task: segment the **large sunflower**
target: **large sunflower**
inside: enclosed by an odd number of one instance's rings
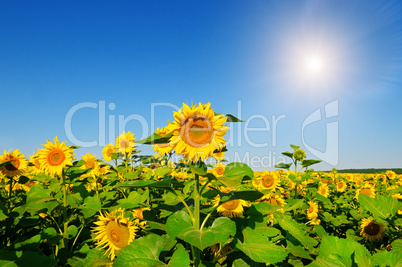
[[[267,189],[274,190],[279,187],[279,177],[273,172],[264,171],[259,179],[260,181],[258,184],[258,188],[262,190]]]
[[[115,153],[116,153],[116,147],[112,144],[106,144],[102,151],[103,159],[107,161],[111,161],[112,159],[112,154]]]
[[[162,144],[157,144],[153,145],[154,151],[158,153],[162,156],[166,154],[168,154],[172,151],[173,147],[171,143],[160,143]],[[166,127],[159,128],[157,128],[156,133],[157,134],[163,138],[164,137],[168,134]]]
[[[136,139],[134,134],[129,131],[126,133],[124,130],[123,133],[116,138],[116,145],[115,145],[119,153],[122,153],[126,155],[129,154],[135,150],[135,141]]]
[[[41,169],[48,174],[52,175],[56,174],[61,175],[63,168],[67,165],[71,164],[74,159],[73,154],[73,150],[70,146],[65,146],[66,141],[59,143],[57,136],[54,139],[54,144],[47,140],[47,144],[42,146],[46,148],[38,150],[38,157],[41,164]]]
[[[0,164],[3,163],[8,162],[10,163],[5,165],[1,167],[0,166],[1,173],[2,171],[4,175],[9,176],[15,176],[20,175],[24,173],[28,164],[28,160],[23,156],[25,155],[21,154],[19,150],[9,150],[8,152],[4,150],[4,155],[0,155]]]
[[[107,248],[105,254],[109,253],[112,261],[116,256],[116,251],[122,249],[129,244],[135,239],[136,232],[140,229],[140,225],[139,220],[131,221],[124,216],[124,210],[120,208],[110,213],[106,212],[105,211],[105,215],[101,213],[98,217],[99,220],[95,223],[97,226],[93,228],[94,234],[96,235],[94,239],[96,240],[97,246],[102,248]]]
[[[215,150],[220,150],[227,144],[223,137],[226,133],[229,127],[222,125],[227,121],[227,117],[222,115],[215,115],[214,110],[210,107],[210,103],[203,105],[199,104],[191,107],[183,103],[183,107],[178,112],[174,112],[174,116],[175,120],[166,127],[168,132],[172,134],[170,141],[173,145],[177,154],[181,154],[193,160],[193,161],[204,160],[212,156]]]
[[[251,205],[246,201],[241,199],[234,199],[236,200],[231,200],[224,203],[220,205],[217,209],[218,213],[226,217],[237,217],[243,214],[244,210],[243,207],[246,206],[246,207]]]
[[[380,240],[382,237],[382,235],[385,231],[384,225],[381,223],[377,223],[373,221],[370,219],[363,218],[362,220],[361,229],[360,235],[365,239],[371,242],[371,241]]]
[[[358,199],[359,195],[362,194],[363,194],[372,198],[375,198],[375,191],[374,187],[367,185],[364,186],[356,190],[356,193],[355,198]]]

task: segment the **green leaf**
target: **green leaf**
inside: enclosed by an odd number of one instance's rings
[[[0,210],[0,221],[4,220],[4,219],[8,218],[8,216],[4,214],[2,210]]]
[[[28,193],[27,192],[26,211],[27,211],[31,213],[35,213],[41,210],[46,210],[49,214],[53,209],[59,205],[59,204],[55,198],[51,196],[52,191],[48,189],[44,189],[43,186],[38,184],[39,185],[34,185]]]
[[[62,239],[62,235],[59,233],[53,228],[45,228],[41,233],[41,239],[44,240],[46,239],[48,244],[58,245],[60,240]]]
[[[162,137],[159,135],[155,133],[153,133],[153,134],[146,138],[135,142],[137,144],[145,144],[149,145],[158,144],[169,143],[169,140],[172,135],[170,133]]]
[[[226,114],[227,120],[227,122],[246,122],[242,120],[241,120],[234,116],[230,114]]]
[[[332,202],[327,198],[318,193],[316,193],[315,198],[319,201],[324,202],[322,203],[332,204]]]
[[[276,165],[273,167],[277,168],[289,170],[290,166],[291,168],[292,163],[287,164],[283,163],[281,163]]]
[[[398,239],[393,242],[392,243],[392,250],[395,251],[401,251],[402,253],[402,239]]]
[[[398,251],[381,251],[373,255],[374,265],[377,266],[383,267],[388,266],[395,266],[399,267],[402,266],[402,253],[401,253]]]
[[[306,259],[314,260],[313,259],[310,255],[308,251],[307,251],[301,246],[300,245],[296,246],[292,244],[293,243],[288,241],[286,251],[289,253],[293,254],[294,256]]]
[[[266,237],[262,236],[259,232],[248,227],[243,230],[244,241],[242,244],[239,240],[236,244],[236,248],[240,249],[243,252],[254,261],[261,263],[267,263],[272,264],[277,263],[282,261],[286,258],[288,254],[283,247],[276,245],[269,241]]]
[[[295,210],[301,207],[304,203],[303,199],[292,199],[294,200],[289,200],[289,202],[286,206],[285,204],[284,210],[287,211]]]
[[[308,160],[303,160],[302,163],[302,167],[308,167],[315,164],[322,162],[321,160],[316,160],[310,159]]]
[[[174,191],[171,185],[172,183],[173,178],[168,178],[161,181],[154,181],[150,180],[146,181],[129,181],[117,184],[117,185],[113,187],[124,187],[139,188],[143,188],[147,187],[152,188],[160,188],[171,191]]]
[[[278,205],[273,205],[266,202],[259,202],[261,203],[256,203],[254,204],[248,209],[247,214],[252,214],[256,215],[260,214],[264,215],[271,214],[278,210],[282,208],[282,206]]]
[[[371,198],[363,194],[360,194],[358,198],[359,200],[360,205],[365,209],[371,212],[374,216],[374,217],[378,217],[383,219],[387,219],[395,215],[398,210],[402,208],[401,206],[402,204],[398,202],[398,200],[390,196],[384,196],[380,195],[375,198]]]
[[[291,148],[294,148],[292,149],[296,150],[300,148],[300,146],[298,146],[290,144]]]
[[[186,267],[190,266],[190,260],[189,255],[185,249],[181,244],[178,244],[177,247],[178,247],[176,251],[173,253],[172,257],[169,262],[168,266],[175,267]]]
[[[111,266],[112,263],[108,257],[106,256],[104,251],[102,251],[98,248],[95,248],[91,250],[90,251],[86,256],[83,265],[84,267],[103,266]]]
[[[249,267],[250,265],[244,261],[244,260],[240,258],[241,259],[235,259],[237,260],[233,261],[232,267]]]
[[[137,191],[131,191],[127,198],[123,198],[119,200],[118,201],[119,204],[121,208],[128,209],[130,209],[135,208],[139,206],[139,203],[143,203],[143,195],[142,195]]]
[[[171,172],[172,169],[169,167],[167,166],[163,166],[165,167],[161,167],[154,170],[154,175],[157,177],[163,177],[170,172]]]
[[[310,248],[314,247],[318,244],[317,240],[316,240],[309,236],[291,216],[277,213],[275,217],[280,225],[283,229],[289,231],[290,234],[298,240],[299,240],[301,244]]]
[[[101,210],[101,204],[100,200],[96,197],[86,197],[83,204],[81,207],[81,211],[84,216],[84,218],[88,218],[94,215],[100,210]]]
[[[224,174],[221,176],[216,179],[224,185],[231,188],[237,188],[241,183],[244,177],[247,176],[252,179],[254,177],[254,173],[252,169],[246,164],[237,162],[233,162],[233,163],[228,164],[225,168]]]
[[[189,164],[189,167],[192,172],[199,175],[204,176],[207,174],[207,167],[205,163],[201,161],[200,161],[195,164],[194,165],[191,161]]]
[[[172,238],[177,237],[194,246],[202,250],[217,243],[222,243],[226,242],[229,237],[235,235],[236,231],[236,226],[233,221],[226,217],[220,217],[214,221],[211,227],[205,227],[201,230],[195,228],[192,224],[191,220],[189,216],[186,212],[182,211],[178,211],[169,217],[166,223],[166,231]]]
[[[167,266],[159,260],[160,253],[163,251],[169,251],[174,246],[176,242],[167,235],[160,236],[155,234],[151,234],[135,240],[124,248],[119,254],[113,266],[119,267],[132,266],[144,267],[149,266],[147,267]],[[174,259],[175,261],[182,256],[182,252],[180,250]]]
[[[243,191],[231,191],[228,193],[224,193],[220,192],[219,194],[221,198],[221,203],[226,202],[232,200],[238,199],[242,199],[248,201],[254,201],[262,197],[263,195],[264,194],[260,192],[255,190],[245,190]]]

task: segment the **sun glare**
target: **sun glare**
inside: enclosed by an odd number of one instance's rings
[[[317,55],[312,55],[314,56],[310,56],[306,59],[305,64],[306,71],[311,74],[314,75],[318,74],[322,72],[325,66],[324,65],[323,59],[321,56]]]

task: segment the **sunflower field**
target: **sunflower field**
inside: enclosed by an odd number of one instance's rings
[[[68,146],[56,137],[44,144],[28,159],[18,149],[11,149],[0,155],[0,266],[18,266],[236,266],[402,266],[402,196],[401,191],[402,177],[391,170],[376,174],[339,174],[335,169],[330,172],[314,171],[311,166],[321,161],[308,159],[301,148],[291,144],[291,150],[283,153],[291,163],[277,165],[275,171],[253,171],[246,163],[225,161],[226,143],[224,136],[232,123],[242,122],[233,116],[215,113],[210,104],[184,105],[174,116],[173,121],[147,138],[137,141],[131,132],[122,132],[114,143],[104,146],[102,160],[89,153],[77,160],[74,153],[79,147]],[[136,149],[140,144],[153,146],[156,155],[143,155]],[[174,156],[180,156],[180,160],[173,161]]]

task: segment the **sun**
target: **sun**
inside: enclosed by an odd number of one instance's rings
[[[313,55],[308,55],[304,60],[304,67],[306,72],[311,75],[318,75],[324,72],[325,68],[325,60],[323,56],[324,55],[316,54],[311,54]]]

